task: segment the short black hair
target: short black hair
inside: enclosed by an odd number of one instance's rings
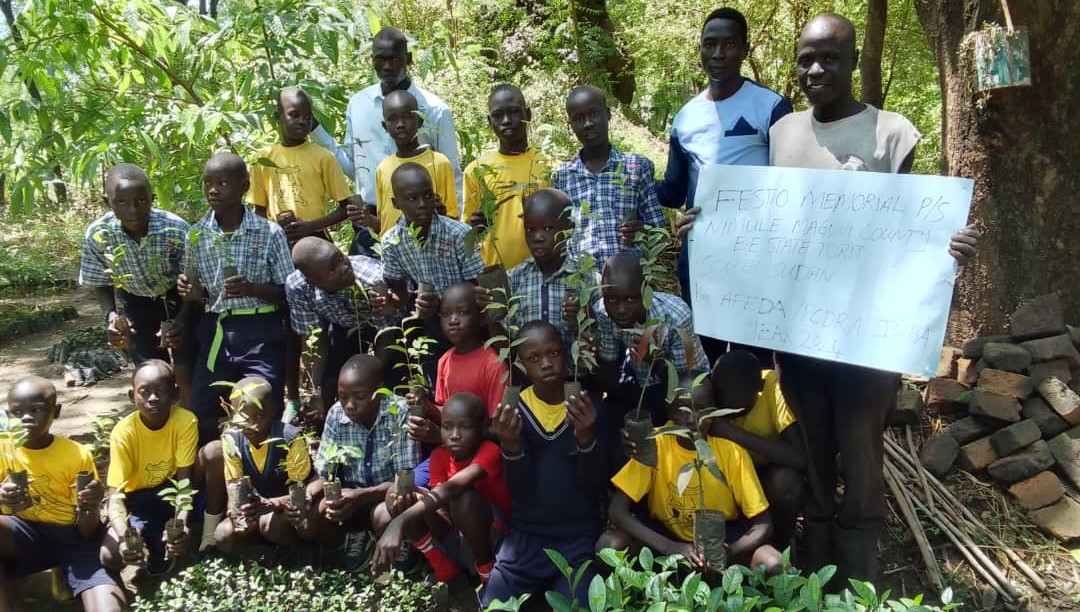
[[[491,98],[500,93],[509,92],[517,95],[524,101],[524,95],[520,88],[510,83],[500,83],[493,88],[489,94],[488,98],[489,102]]]
[[[276,99],[276,106],[279,113],[282,109],[282,101],[286,96],[295,97],[305,100],[310,108],[313,108],[313,100],[311,97],[305,90],[298,86],[289,86],[280,90]]]
[[[150,181],[146,172],[140,167],[134,164],[128,163],[119,163],[109,168],[106,174],[104,181],[105,188],[107,192],[111,190],[111,186],[118,180],[122,179],[132,181],[144,182],[149,188]]]
[[[172,379],[175,384],[176,380],[175,373],[171,365],[163,360],[159,359],[148,359],[135,367],[131,379],[133,384],[136,377],[142,370],[146,369],[153,368],[165,373],[166,376]]]
[[[379,30],[373,37],[373,43],[378,42],[387,42],[393,44],[395,51],[403,55],[408,54],[408,39],[402,31],[392,26],[386,26]]]
[[[716,19],[725,19],[733,21],[737,25],[741,31],[744,42],[748,42],[748,26],[746,18],[741,12],[734,8],[728,7],[724,7],[714,10],[707,16],[702,25],[701,31],[703,32],[708,23]]]
[[[481,426],[487,421],[487,408],[483,399],[479,396],[471,392],[464,391],[453,394],[447,401],[444,410],[452,403],[462,405],[465,409],[471,421],[477,426]]]
[[[424,166],[415,162],[407,162],[396,168],[391,175],[391,183],[392,187],[398,184],[406,174],[422,174],[432,181],[431,172]]]
[[[537,214],[538,210],[546,213],[552,209],[556,209],[555,218],[560,219],[564,218],[571,222],[572,202],[566,193],[557,189],[548,187],[539,189],[525,198],[523,205],[523,216],[527,217]]]
[[[523,338],[528,334],[534,331],[540,330],[544,330],[551,333],[562,342],[562,336],[557,328],[547,320],[538,319],[527,322],[522,326],[517,335],[518,338]]]
[[[373,355],[362,353],[353,356],[347,360],[340,370],[339,379],[347,373],[360,376],[362,381],[369,382],[382,382],[384,379],[384,365],[382,361]]]
[[[208,169],[212,167],[215,171],[222,172],[229,176],[245,179],[249,179],[249,172],[246,163],[239,155],[229,151],[225,151],[214,154],[207,162],[204,168]]]

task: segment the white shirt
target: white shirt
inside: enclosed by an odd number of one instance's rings
[[[384,96],[380,84],[376,83],[360,91],[350,99],[346,112],[345,141],[340,145],[321,125],[311,135],[314,141],[333,152],[345,174],[353,177],[358,191],[365,202],[371,204],[375,203],[375,191],[374,172],[380,162],[396,151],[396,145],[382,125]],[[418,133],[419,142],[430,146],[447,157],[454,170],[456,187],[460,206],[462,194],[462,172],[458,150],[456,133],[450,108],[440,97],[419,87],[413,80],[407,91],[415,97],[424,122]]]

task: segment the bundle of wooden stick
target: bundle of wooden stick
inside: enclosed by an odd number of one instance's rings
[[[935,477],[924,469],[920,463],[912,439],[910,426],[906,426],[906,449],[890,430],[885,433],[884,476],[903,517],[915,539],[928,572],[930,582],[940,591],[943,587],[941,570],[919,516],[936,526],[955,547],[977,573],[1007,601],[1018,601],[1022,595],[1001,569],[983,549],[990,548],[1002,551],[1008,559],[1026,578],[1037,591],[1044,591],[1046,584],[1031,567],[1024,562],[1017,553],[984,524]]]

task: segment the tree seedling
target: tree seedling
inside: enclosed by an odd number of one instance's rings
[[[635,233],[634,240],[642,252],[641,265],[644,281],[642,288],[642,301],[647,311],[651,308],[654,289],[657,285],[657,281],[662,278],[670,278],[672,272],[666,262],[668,258],[664,257],[664,253],[673,245],[671,234],[666,228],[647,226],[642,230]]]
[[[405,358],[405,363],[395,363],[394,368],[404,368],[406,372],[406,382],[397,391],[401,393],[411,393],[412,397],[409,403],[409,416],[425,417],[426,413],[425,401],[428,393],[429,382],[423,368],[423,360],[431,355],[431,347],[436,344],[435,340],[423,335],[423,328],[419,326],[404,327],[404,321],[402,326],[385,328],[376,335],[396,331],[400,332],[394,343],[386,348],[402,354]],[[412,321],[417,319],[406,319]]]
[[[179,543],[184,536],[185,523],[179,514],[194,510],[194,497],[197,491],[191,487],[189,479],[178,480],[170,479],[171,486],[165,488],[158,492],[159,496],[173,507],[173,517],[165,522],[166,539],[173,544]]]
[[[576,305],[578,308],[574,324],[577,336],[569,348],[573,372],[573,380],[564,384],[564,396],[580,396],[582,389],[580,379],[582,370],[589,372],[596,368],[598,364],[594,353],[591,349],[595,341],[594,328],[597,322],[591,315],[589,305],[600,288],[595,282],[595,258],[591,255],[585,255],[578,261],[578,266],[565,280],[567,286],[564,296],[564,309],[569,305]]]
[[[305,365],[302,369],[304,375],[303,396],[300,400],[303,404],[318,410],[320,414],[325,414],[325,408],[321,393],[321,385],[315,382],[310,365],[318,358],[319,350],[320,336],[323,332],[322,328],[309,327],[309,332],[306,338],[302,353]]]
[[[9,466],[17,465],[14,455],[16,449],[20,448],[28,441],[29,433],[22,424],[20,419],[9,417],[6,412],[0,418],[0,442],[2,442],[6,461]],[[30,508],[32,502],[29,492],[30,481],[28,471],[24,469],[9,469],[7,476],[7,480],[19,488],[22,494],[23,502],[9,508],[12,513],[16,514]]]
[[[76,493],[83,491],[93,480],[93,473],[85,470],[76,473],[75,483]],[[76,506],[79,512],[86,512],[93,509],[85,507],[80,503]]]
[[[194,254],[194,248],[199,241],[201,236],[201,231],[196,229],[191,229],[188,233],[187,240],[188,246],[187,251],[188,255],[185,270],[185,275],[191,287],[189,294],[190,300],[201,300],[204,296],[204,289],[200,277],[198,268]]]
[[[505,386],[501,403],[516,406],[520,396],[521,386],[512,384],[512,371],[515,366],[521,367],[515,356],[515,349],[527,340],[517,337],[520,329],[517,325],[506,325],[505,329],[506,333],[492,336],[484,344],[484,348],[494,348],[497,352],[497,359],[504,364],[506,368],[499,381]],[[512,319],[520,307],[518,295],[502,301],[506,306],[506,315]],[[495,301],[484,306],[484,312],[488,313],[489,309],[499,309],[503,306]],[[501,287],[493,290],[496,294],[502,292],[505,298],[506,289]]]
[[[338,472],[346,464],[351,460],[363,460],[363,451],[356,447],[324,443],[322,448],[323,458],[326,468],[327,476],[324,485],[324,496],[327,502],[340,501],[342,487]]]
[[[657,364],[664,364],[667,369],[667,395],[671,398],[678,383],[678,375],[674,364],[663,357],[662,352],[654,340],[656,335],[666,333],[666,325],[653,321],[648,321],[641,333],[634,351],[634,358],[640,390],[639,398],[635,410],[624,416],[624,426],[631,440],[637,446],[637,455],[635,459],[641,463],[651,467],[657,467],[657,451],[655,441],[652,436],[653,428],[650,412],[643,410],[645,397]],[[647,369],[642,373],[641,368],[648,362]]]
[[[499,208],[519,194],[525,196],[525,191],[535,185],[528,183],[520,183],[510,186],[501,200],[488,185],[487,177],[495,176],[500,168],[489,165],[478,165],[473,171],[474,177],[480,188],[480,200],[478,209],[484,219],[484,226],[471,228],[465,237],[465,250],[470,253],[486,240],[490,241],[497,263],[487,267],[476,277],[479,286],[496,293],[496,297],[487,315],[497,323],[508,315],[509,304],[506,299],[509,294],[509,283],[504,261],[498,248],[498,238],[492,233]],[[498,289],[503,289],[502,293],[497,293]]]

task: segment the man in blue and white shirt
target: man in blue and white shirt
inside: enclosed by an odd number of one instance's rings
[[[406,72],[411,60],[406,36],[396,28],[384,27],[374,36],[372,44],[372,60],[379,82],[360,91],[351,98],[346,109],[344,142],[340,144],[322,127],[316,128],[311,135],[313,140],[334,153],[345,174],[353,177],[357,191],[365,204],[373,210],[376,203],[374,173],[380,162],[396,151],[396,145],[382,124],[384,98],[393,91],[406,90],[416,99],[419,113],[425,119],[418,135],[419,142],[446,156],[453,168],[459,203],[463,190],[463,180],[456,133],[450,108],[441,98],[415,84]],[[357,231],[358,240],[366,248],[370,247],[371,241],[366,231]],[[349,219],[360,223],[362,219],[354,210]],[[359,252],[355,240],[352,254]]]

